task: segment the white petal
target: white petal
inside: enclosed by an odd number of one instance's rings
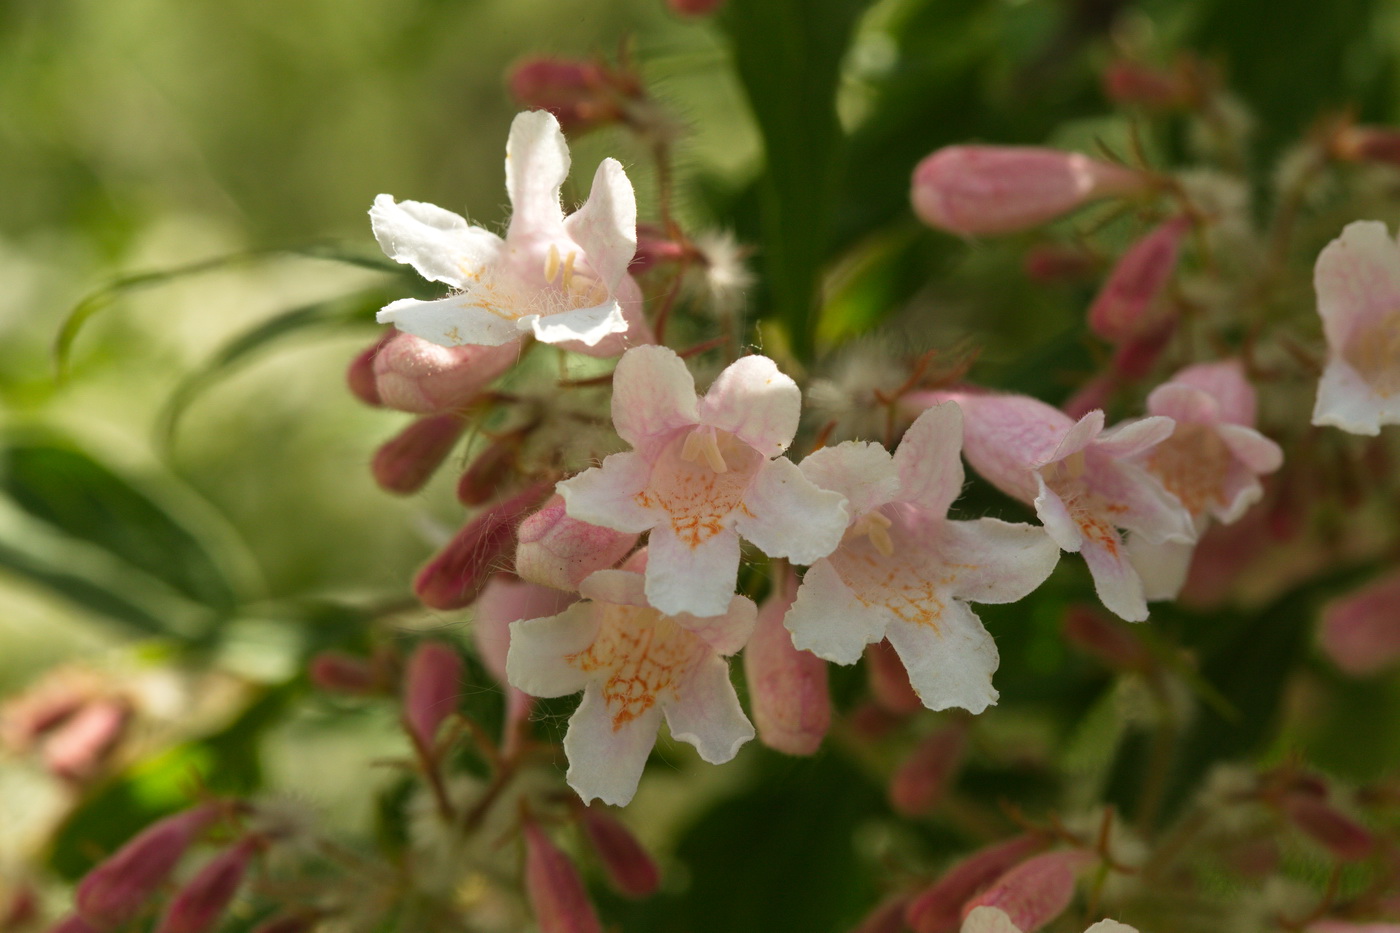
[[[1173,418],[1155,415],[1119,424],[1100,435],[1095,448],[1111,457],[1120,458],[1136,456],[1150,449],[1170,437],[1176,428]]]
[[[769,556],[786,558],[798,564],[809,564],[832,553],[839,544],[849,522],[845,498],[839,493],[822,489],[812,482],[790,460],[778,459],[763,464],[744,495],[742,512],[735,522],[735,530]]]
[[[380,194],[376,198],[370,214],[374,235],[386,255],[398,262],[410,265],[428,280],[441,282],[460,288],[468,288],[481,270],[496,259],[503,245],[499,237],[483,228],[469,225],[461,216],[429,203],[413,201],[396,202],[391,195]]]
[[[1094,409],[1082,416],[1066,433],[1045,463],[1061,460],[1081,451],[1095,441],[1103,431],[1105,416],[1102,410]]]
[[[865,606],[842,580],[828,560],[819,560],[807,570],[794,602],[782,621],[791,634],[797,649],[809,651],[827,661],[846,665],[853,664],[859,659],[866,645],[883,639],[889,617],[881,608]]]
[[[754,737],[755,730],[743,711],[729,677],[728,663],[712,655],[700,662],[678,690],[676,699],[664,706],[665,717],[673,738],[694,745],[702,759],[714,765],[730,761],[742,745]]]
[[[693,377],[685,363],[673,350],[659,346],[645,346],[628,350],[621,358],[614,372],[611,409],[614,426],[620,437],[637,448],[649,440],[665,437],[675,430],[698,422],[697,397]]]
[[[851,519],[862,515],[894,500],[899,491],[899,478],[894,459],[881,445],[865,442],[847,441],[834,446],[821,448],[806,457],[798,466],[803,475],[820,488],[836,492],[847,498]]]
[[[1043,528],[1027,524],[1014,524],[991,518],[975,520],[943,522],[941,553],[944,561],[957,569],[951,593],[955,598],[977,603],[1009,603],[1018,601],[1028,595],[1045,581],[1058,563],[1061,549]]]
[[[470,293],[432,301],[402,299],[391,303],[378,312],[376,318],[379,323],[392,324],[400,330],[442,346],[452,347],[464,345],[499,346],[519,339],[520,333],[514,318],[491,312],[473,303]]]
[[[536,338],[544,343],[555,344],[576,340],[587,346],[594,346],[610,335],[625,332],[628,328],[620,303],[613,298],[603,304],[545,315],[531,315],[528,322]],[[527,324],[526,320],[521,318],[520,325]]]
[[[1184,585],[1190,568],[1195,549],[1195,544],[1176,542],[1153,543],[1138,535],[1128,534],[1126,542],[1128,557],[1141,580],[1146,599],[1154,601],[1175,599]]]
[[[507,677],[511,685],[536,697],[554,697],[567,695],[583,689],[588,676],[566,659],[588,649],[597,638],[601,622],[593,607],[577,602],[558,615],[537,619],[511,622],[509,649],[506,662]]]
[[[560,202],[560,189],[569,172],[570,154],[557,119],[546,110],[519,113],[512,122],[506,149],[506,184],[513,211],[507,238],[547,236],[562,232],[563,214]]]
[[[594,601],[616,605],[649,606],[645,594],[644,574],[624,570],[606,569],[593,572],[579,584],[579,596]]]
[[[1177,540],[1188,543],[1195,541],[1196,532],[1192,516],[1176,497],[1165,488],[1157,478],[1135,464],[1122,459],[1090,461],[1091,485],[1095,493],[1112,506],[1112,514],[1099,516],[1111,525],[1131,530],[1152,540]]]
[[[1085,933],[1139,933],[1135,928],[1112,919],[1104,919],[1094,924],[1085,931]]]
[[[700,617],[684,614],[673,617],[678,624],[697,635],[720,655],[731,656],[744,648],[755,630],[757,619],[757,606],[747,597],[735,595],[731,599],[727,612],[722,615],[709,617]]]
[[[987,906],[980,906],[969,912],[963,922],[960,933],[1023,933],[1014,924],[1006,913],[998,908]]]
[[[1126,621],[1139,622],[1147,619],[1148,613],[1143,582],[1129,560],[1126,547],[1114,532],[1113,539],[1106,545],[1094,540],[1085,540],[1081,552],[1093,578],[1097,594],[1104,606]]]
[[[609,455],[599,467],[592,468],[557,484],[556,489],[565,502],[567,515],[577,520],[629,533],[640,533],[649,529],[658,521],[657,515],[639,504],[636,498],[645,488],[651,472],[651,464],[633,451]]]
[[[992,686],[992,676],[999,663],[999,655],[994,641],[967,605],[949,597],[938,620],[931,624],[914,624],[900,620],[890,623],[885,635],[904,663],[911,683],[926,708],[937,710],[959,707],[978,714],[997,701],[998,693]]]
[[[964,480],[961,456],[963,428],[963,413],[955,402],[946,402],[929,408],[919,416],[905,433],[893,458],[900,475],[899,501],[916,503],[933,515],[942,517],[961,492]]]
[[[1381,317],[1400,306],[1400,252],[1381,221],[1357,221],[1346,225],[1340,236],[1321,250],[1315,267],[1314,278],[1319,312],[1329,346],[1335,351],[1347,345],[1357,324]]]
[[[588,201],[565,221],[565,227],[569,234],[583,249],[588,262],[611,293],[626,273],[637,247],[637,208],[634,190],[620,163],[612,158],[606,158],[597,167]]]
[[[646,594],[651,605],[665,614],[674,616],[684,613],[702,617],[722,615],[727,612],[736,586],[740,552],[739,538],[732,529],[724,529],[696,545],[680,540],[668,526],[658,526],[651,532],[648,543],[649,558],[646,573]]]
[[[609,335],[590,347],[578,341],[570,341],[554,344],[561,349],[598,358],[612,358],[620,356],[629,349],[656,343],[655,337],[645,317],[643,301],[640,288],[631,276],[627,275],[620,280],[613,292],[613,296],[621,306],[627,330]]]
[[[1378,396],[1356,370],[1335,354],[1330,358],[1319,383],[1312,424],[1320,426],[1332,426],[1354,434],[1372,436],[1378,435],[1382,424],[1400,423],[1400,393],[1388,399]]]
[[[1046,484],[1043,477],[1036,473],[1035,477],[1038,487],[1038,494],[1034,501],[1036,512],[1049,536],[1061,549],[1071,552],[1078,552],[1084,541],[1083,532],[1071,516],[1061,497]]]
[[[650,752],[654,745],[661,716],[660,710],[654,707],[616,728],[597,683],[590,683],[579,706],[571,718],[563,743],[568,762],[567,781],[586,803],[596,798],[615,806],[627,805],[634,795]]]
[[[752,355],[740,359],[721,372],[698,405],[702,423],[731,432],[770,459],[785,451],[795,435],[800,415],[801,392],[791,378],[780,372],[773,360],[759,355]]]

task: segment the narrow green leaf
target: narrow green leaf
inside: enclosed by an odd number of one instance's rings
[[[120,623],[137,634],[167,637],[172,634],[170,628],[153,614],[90,578],[52,567],[41,560],[7,544],[0,542],[0,570],[17,575],[51,591],[62,598],[89,611]]]

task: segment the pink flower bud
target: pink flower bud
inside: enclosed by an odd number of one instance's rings
[[[724,4],[726,0],[667,0],[668,7],[677,15],[692,17],[708,16],[719,10]]]
[[[1085,382],[1061,407],[1062,411],[1071,418],[1077,420],[1094,410],[1107,410],[1112,397],[1118,386],[1118,376],[1111,372],[1098,375]]]
[[[1341,670],[1354,676],[1374,675],[1400,660],[1400,572],[1392,572],[1331,603],[1323,608],[1319,640],[1321,649]]]
[[[881,902],[868,914],[859,923],[852,933],[903,933],[905,926],[904,916],[908,901],[908,896],[903,894],[890,897]]]
[[[865,656],[869,688],[876,703],[887,711],[898,716],[910,715],[922,709],[924,705],[910,683],[904,663],[888,642],[883,640],[866,647]]]
[[[923,815],[933,811],[945,794],[962,761],[966,745],[966,730],[960,722],[931,733],[918,744],[913,752],[896,770],[889,785],[889,797],[892,807],[898,812],[907,816]]]
[[[570,858],[551,841],[537,825],[527,822],[523,827],[526,858],[524,874],[527,894],[541,933],[601,933],[601,926],[578,871]]]
[[[5,703],[0,709],[0,743],[16,752],[27,752],[36,740],[55,729],[75,714],[93,699],[95,692],[93,685],[85,682],[75,682],[68,678],[57,678],[43,681]]]
[[[1176,217],[1162,224],[1129,247],[1109,274],[1088,312],[1089,326],[1097,335],[1117,345],[1155,327],[1157,322],[1151,317],[1153,306],[1169,282],[1178,262],[1181,240],[1190,228],[1190,220],[1184,217]]]
[[[406,428],[378,449],[372,463],[372,471],[377,484],[386,491],[401,494],[410,494],[422,488],[452,451],[468,424],[465,418],[453,413],[425,417],[414,421]]]
[[[905,921],[915,933],[948,933],[959,928],[964,903],[1044,845],[1041,837],[1026,834],[986,847],[957,863],[936,882],[911,900],[905,910]]]
[[[638,237],[638,246],[628,270],[631,275],[638,275],[658,265],[679,262],[689,254],[686,246],[673,238],[660,226],[648,224],[639,224],[637,229]]]
[[[207,804],[167,817],[153,824],[88,873],[78,885],[75,895],[76,910],[85,920],[99,927],[108,928],[124,926],[137,916],[158,891],[189,847],[220,816],[221,810],[217,804]]]
[[[310,680],[318,689],[331,693],[354,695],[365,695],[375,692],[383,686],[380,676],[373,663],[366,659],[336,651],[324,651],[314,656],[309,663],[308,674]]]
[[[124,735],[132,713],[130,705],[121,698],[96,700],[85,706],[50,734],[44,744],[43,756],[46,767],[56,776],[71,781],[83,781],[95,775]]]
[[[920,162],[913,173],[912,199],[914,211],[926,224],[955,233],[972,235],[1008,233],[1027,229],[1054,219],[1096,198],[1137,193],[1148,185],[1148,178],[1139,172],[1074,153],[1045,148],[1009,146],[951,146],[936,151]]]
[[[419,644],[408,661],[403,688],[404,721],[419,748],[427,752],[434,748],[437,733],[442,723],[455,711],[462,692],[462,661],[458,653],[442,642],[426,641]]]
[[[844,718],[853,735],[868,741],[878,741],[887,736],[900,726],[904,716],[895,716],[876,702],[870,701],[858,706]]]
[[[1100,660],[1107,666],[1119,671],[1143,670],[1150,665],[1150,657],[1142,643],[1125,625],[1114,618],[1089,606],[1078,604],[1068,607],[1062,623],[1062,630],[1067,640],[1076,647]]]
[[[77,913],[73,913],[63,918],[48,929],[47,933],[100,933],[100,929],[90,923]]]
[[[180,889],[172,900],[156,933],[204,933],[215,928],[241,885],[252,857],[259,849],[259,844],[252,840],[244,840],[220,853],[203,866],[193,879]]]
[[[1341,130],[1332,138],[1332,155],[1339,160],[1353,162],[1375,162],[1400,165],[1400,128],[1348,125]]]
[[[624,120],[626,116],[624,105],[627,100],[642,98],[643,92],[638,80],[630,74],[615,71],[595,62],[548,58],[533,58],[519,63],[509,72],[508,83],[511,95],[528,109],[547,110],[557,118],[563,130],[572,135]]]
[[[25,881],[14,885],[6,897],[0,901],[0,933],[16,933],[31,926],[39,915],[39,899],[35,888]]]
[[[414,584],[415,595],[428,607],[441,610],[459,609],[471,604],[494,572],[501,569],[516,541],[516,530],[523,517],[536,506],[549,488],[549,484],[539,482],[483,511],[463,528],[417,575]]]
[[[1167,110],[1185,106],[1191,99],[1191,89],[1183,79],[1180,73],[1154,68],[1138,63],[1120,60],[1110,64],[1103,74],[1103,87],[1105,95],[1114,103],[1136,105],[1156,110]]]
[[[1017,929],[1030,933],[1049,923],[1067,908],[1073,898],[1076,871],[1093,860],[1093,856],[1078,850],[1060,850],[1032,857],[1007,872],[964,906],[965,913],[981,906],[993,907],[1005,912]]]
[[[582,580],[595,571],[614,567],[635,545],[639,536],[593,525],[567,516],[562,498],[555,495],[538,511],[519,525],[515,561],[516,572],[522,579],[563,590],[576,591]]]
[[[397,331],[390,329],[353,358],[346,370],[346,381],[351,393],[367,405],[378,407],[383,404],[377,387],[374,369],[375,358]]]
[[[1176,330],[1176,319],[1168,317],[1142,333],[1130,337],[1118,346],[1111,363],[1112,372],[1120,380],[1133,381],[1145,378],[1152,370],[1169,344]]]
[[[660,883],[659,867],[627,827],[600,806],[588,806],[581,809],[581,824],[585,834],[600,859],[612,884],[624,895],[634,898],[645,898],[655,893]]]
[[[1284,811],[1293,824],[1328,850],[1337,858],[1344,861],[1354,861],[1366,858],[1375,850],[1376,839],[1371,832],[1323,800],[1308,794],[1295,794],[1287,797],[1283,804]]]
[[[1041,243],[1028,250],[1023,260],[1023,270],[1027,277],[1040,284],[1050,284],[1062,282],[1078,282],[1090,277],[1099,265],[1098,261],[1092,254],[1081,248],[1049,243]]]
[[[489,384],[513,366],[519,357],[519,343],[514,341],[495,347],[472,345],[444,347],[404,332],[396,332],[375,355],[373,369],[378,394],[385,406],[412,413],[433,414],[455,410],[467,404]]]
[[[771,748],[792,755],[811,755],[817,751],[830,726],[831,712],[826,663],[812,653],[795,648],[790,634],[783,624],[783,619],[796,597],[797,582],[791,570],[784,566],[774,583],[774,590],[758,611],[756,627],[742,656],[750,697],[752,715],[760,740]]]

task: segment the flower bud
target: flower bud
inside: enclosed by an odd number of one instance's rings
[[[698,17],[711,15],[720,9],[724,4],[725,0],[667,0],[668,6],[673,13],[681,16]]]
[[[367,405],[378,407],[383,404],[377,387],[374,369],[375,359],[382,349],[397,332],[390,328],[375,341],[355,356],[347,366],[346,381],[351,393]]]
[[[464,418],[454,413],[424,417],[414,421],[398,434],[379,448],[372,462],[372,472],[378,485],[386,491],[399,494],[410,494],[422,488],[452,451],[468,424]]]
[[[1099,264],[1095,256],[1081,248],[1043,242],[1029,249],[1023,259],[1023,271],[1029,279],[1040,284],[1083,281],[1093,275]]]
[[[1400,597],[1400,572],[1392,572],[1330,603],[1323,609],[1319,640],[1321,651],[1343,671],[1354,676],[1374,675],[1400,660]]]
[[[676,263],[692,254],[683,243],[677,241],[662,227],[650,224],[639,224],[637,229],[638,239],[638,248],[628,267],[629,274],[638,275],[658,265]]]
[[[491,501],[508,482],[517,468],[521,447],[534,427],[530,427],[493,438],[485,450],[479,453],[462,474],[457,485],[456,495],[460,504],[475,506]]]
[[[910,900],[905,912],[905,921],[915,933],[949,933],[959,927],[963,904],[1045,844],[1039,836],[1026,834],[983,848],[954,865],[938,881]]]
[[[773,591],[759,609],[755,629],[743,653],[744,668],[750,696],[752,716],[760,739],[768,747],[792,755],[812,755],[818,749],[830,726],[831,712],[826,663],[815,655],[794,647],[791,635],[783,624],[783,619],[796,597],[797,579],[785,564],[778,572]]]
[[[66,916],[48,929],[47,933],[100,933],[99,928],[90,923],[77,913],[73,913]]]
[[[1375,850],[1376,839],[1371,832],[1323,800],[1308,794],[1294,794],[1287,797],[1283,804],[1284,811],[1292,823],[1339,859],[1345,861],[1363,860]]]
[[[1111,372],[1097,375],[1089,379],[1062,404],[1061,410],[1071,418],[1077,420],[1092,410],[1108,410],[1113,396],[1118,387],[1118,376]]]
[[[255,840],[244,840],[220,853],[203,866],[193,879],[180,889],[172,900],[156,933],[204,933],[215,928],[241,885],[252,857],[260,847]]]
[[[153,824],[92,870],[80,881],[75,894],[76,910],[86,921],[98,927],[109,928],[124,926],[137,916],[158,891],[189,847],[220,815],[220,806],[210,803],[163,819]]]
[[[1133,194],[1147,187],[1149,179],[1139,172],[1074,153],[1045,148],[1009,146],[949,146],[930,154],[915,167],[911,196],[915,213],[928,225],[955,233],[971,235],[1009,233],[1027,229],[1054,219],[1094,199],[1108,196]]]
[[[570,858],[552,842],[538,826],[528,821],[523,827],[526,856],[524,876],[527,895],[542,933],[601,933],[601,926],[578,871]]]
[[[521,492],[481,512],[460,531],[417,575],[414,584],[415,595],[428,607],[443,610],[463,608],[473,602],[492,574],[501,568],[516,541],[516,529],[522,518],[537,505],[549,487],[547,483],[534,483]]]
[[[1118,346],[1111,362],[1112,373],[1120,380],[1133,381],[1145,378],[1152,370],[1169,344],[1176,330],[1176,318],[1168,317],[1142,333],[1131,336]]]
[[[907,716],[922,709],[923,705],[909,680],[905,666],[889,642],[884,640],[867,646],[865,655],[869,688],[876,703],[885,710],[897,716]]]
[[[642,88],[635,76],[625,72],[616,71],[596,62],[540,57],[520,62],[509,72],[508,83],[511,95],[527,108],[546,110],[555,116],[566,133],[572,135],[626,120],[626,101],[639,99],[644,96]]]
[[[1076,872],[1094,857],[1080,850],[1061,850],[1038,855],[1026,860],[997,879],[985,890],[966,904],[968,912],[978,907],[993,907],[1003,911],[1019,931],[1034,931],[1052,921],[1067,908],[1073,897]]]
[[[39,899],[35,888],[27,882],[18,882],[0,900],[0,933],[17,933],[32,926],[39,913]]]
[[[1335,134],[1331,142],[1331,153],[1335,159],[1351,162],[1375,162],[1400,165],[1400,128],[1348,125]]]
[[[1177,266],[1182,238],[1190,228],[1190,220],[1184,217],[1176,217],[1162,224],[1130,246],[1109,274],[1088,312],[1089,327],[1099,336],[1115,344],[1121,343],[1152,329],[1156,323],[1151,316],[1154,304],[1163,292]]]
[[[88,704],[52,732],[44,743],[43,756],[46,767],[56,776],[71,781],[83,781],[95,775],[126,732],[132,713],[129,703],[119,698],[100,699]]]
[[[403,692],[404,722],[420,749],[428,753],[434,748],[437,733],[443,721],[456,711],[458,700],[461,695],[463,663],[457,652],[442,642],[426,641],[419,644],[409,659],[404,677]]]
[[[581,824],[585,835],[599,857],[610,880],[619,892],[631,898],[645,898],[655,893],[660,883],[659,867],[627,827],[601,806],[588,806],[581,809]]]
[[[593,525],[568,516],[562,498],[555,495],[537,512],[523,521],[518,528],[515,562],[516,572],[522,579],[563,590],[576,591],[582,580],[595,571],[614,567],[635,545],[639,536]]]
[[[371,661],[339,651],[325,651],[317,654],[311,659],[308,669],[308,678],[317,688],[326,692],[353,695],[367,695],[375,692],[383,686],[379,673]]]
[[[1079,604],[1068,607],[1062,623],[1064,637],[1074,646],[1098,659],[1107,666],[1118,671],[1142,670],[1150,665],[1150,657],[1140,640],[1122,623],[1090,606]]]
[[[1169,110],[1186,106],[1191,100],[1191,89],[1179,72],[1153,68],[1142,64],[1119,59],[1110,64],[1103,74],[1103,88],[1106,98],[1117,104],[1136,105],[1155,110]]]
[[[519,344],[514,341],[495,347],[472,345],[445,347],[404,332],[396,332],[383,346],[374,358],[373,368],[378,396],[386,407],[414,413],[435,414],[460,408],[468,403],[489,384],[513,366],[519,357]]]
[[[966,745],[966,730],[960,722],[932,733],[923,739],[894,773],[889,786],[889,802],[897,812],[907,816],[923,815],[933,811],[945,794],[962,761]]]
[[[30,750],[38,739],[54,730],[73,716],[93,699],[97,692],[95,685],[81,678],[58,676],[43,680],[0,706],[0,744],[13,751],[22,753]]]

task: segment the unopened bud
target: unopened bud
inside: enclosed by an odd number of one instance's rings
[[[516,542],[516,529],[525,515],[536,506],[549,488],[549,483],[534,483],[521,492],[484,510],[467,524],[415,577],[414,592],[427,607],[442,610],[460,609],[472,603],[493,573],[501,569]]]
[[[915,933],[950,933],[958,928],[964,904],[1016,865],[1042,847],[1044,843],[1040,837],[1026,834],[983,848],[954,865],[939,880],[910,900],[905,912],[905,921]]]
[[[903,662],[888,641],[881,641],[868,646],[865,652],[868,683],[873,699],[885,710],[897,716],[906,716],[923,709],[923,704],[910,682]]]
[[[724,4],[726,0],[667,0],[668,7],[677,15],[692,17],[708,16],[718,11]]]
[[[16,933],[31,926],[39,915],[39,899],[35,888],[26,881],[14,885],[0,901],[0,933]]]
[[[677,241],[659,226],[647,224],[639,224],[637,229],[638,245],[628,270],[631,275],[638,275],[658,265],[676,263],[691,254],[685,245]]]
[[[399,410],[423,414],[434,414],[455,410],[467,404],[493,381],[512,367],[519,357],[519,344],[513,341],[494,347],[471,345],[445,347],[404,332],[397,332],[389,339],[375,356],[373,368],[378,395],[385,406]]]
[[[403,692],[404,722],[421,750],[428,753],[434,748],[437,732],[443,722],[456,710],[462,691],[462,661],[457,652],[442,642],[426,641],[419,644],[409,659],[404,678]]]
[[[1040,284],[1050,284],[1062,282],[1078,282],[1088,279],[1100,265],[1097,258],[1082,248],[1043,243],[1030,248],[1023,258],[1023,270],[1027,277]]]
[[[524,874],[526,891],[541,933],[601,933],[601,926],[576,867],[568,855],[558,848],[537,825],[527,822],[523,828],[526,857]]]
[[[1375,162],[1400,165],[1400,129],[1385,127],[1349,125],[1340,130],[1332,139],[1331,153],[1335,159],[1352,162]]]
[[[1088,314],[1089,327],[1099,336],[1117,345],[1154,327],[1156,322],[1152,315],[1156,301],[1160,297],[1176,268],[1182,239],[1190,228],[1190,220],[1184,217],[1176,217],[1162,224],[1130,246],[1112,269],[1090,308]]]
[[[323,651],[314,656],[308,665],[308,677],[317,688],[326,692],[353,695],[366,695],[376,692],[384,686],[376,666],[369,660],[338,651]]]
[[[1005,146],[951,146],[936,151],[919,163],[914,172],[911,197],[914,211],[926,224],[955,233],[972,235],[1009,233],[1027,229],[1057,218],[1096,198],[1132,194],[1144,189],[1150,183],[1142,173],[1075,153],[1045,148]]]
[[[1176,321],[1174,317],[1167,317],[1142,333],[1131,336],[1118,346],[1111,363],[1112,373],[1121,380],[1133,381],[1145,378],[1152,370],[1166,349],[1175,333]]]
[[[1032,857],[1004,874],[965,905],[969,912],[978,907],[992,907],[1004,912],[1018,930],[1036,931],[1059,916],[1069,905],[1073,897],[1076,872],[1094,858],[1086,852],[1075,850],[1061,850]]]
[[[796,598],[797,582],[791,570],[784,565],[777,574],[773,591],[758,611],[756,627],[743,653],[744,669],[750,695],[752,716],[760,739],[768,747],[792,755],[811,755],[817,751],[830,726],[831,710],[826,663],[814,654],[796,648],[782,620]]]
[[[1106,97],[1114,103],[1134,105],[1156,110],[1167,110],[1183,107],[1189,104],[1192,94],[1189,84],[1185,81],[1181,72],[1159,69],[1129,61],[1119,60],[1110,64],[1103,74],[1103,87]]]
[[[892,808],[906,816],[924,815],[932,811],[943,798],[962,761],[966,746],[966,729],[960,722],[936,731],[923,739],[908,758],[896,769],[889,786],[889,797]]]
[[[464,418],[454,413],[424,417],[415,421],[378,449],[372,462],[372,473],[378,485],[386,491],[399,494],[410,494],[422,488],[450,454],[468,424]]]
[[[1366,858],[1375,850],[1376,839],[1371,832],[1326,802],[1312,795],[1298,794],[1287,797],[1283,804],[1284,811],[1292,823],[1339,859],[1345,861],[1354,861]]]
[[[852,931],[852,933],[904,933],[905,927],[904,916],[909,896],[900,894],[888,898],[878,904],[870,913],[866,915]]]
[[[367,405],[378,407],[382,405],[375,374],[375,359],[382,349],[397,332],[391,328],[379,338],[355,356],[348,365],[346,372],[346,381],[351,393]]]
[[[514,570],[522,579],[563,590],[576,591],[582,580],[595,571],[614,567],[635,545],[639,536],[590,524],[568,516],[562,498],[556,495],[550,498],[540,510],[523,521],[518,528]]]
[[[172,900],[156,933],[204,933],[216,927],[242,883],[252,858],[259,849],[259,844],[252,840],[245,840],[220,853],[203,866],[193,879],[180,889]]]
[[[555,116],[566,133],[573,135],[613,123],[623,122],[627,116],[626,102],[643,98],[643,89],[634,75],[611,69],[601,63],[545,57],[530,59],[517,64],[510,72],[508,80],[511,95],[526,108],[546,110]]]
[[[1400,572],[1392,572],[1323,607],[1319,640],[1321,649],[1342,671],[1355,676],[1374,675],[1400,660]]]
[[[92,684],[64,678],[56,678],[41,682],[6,702],[0,709],[0,744],[16,752],[27,752],[36,740],[60,726],[92,700],[96,692]]]
[[[108,928],[124,926],[138,915],[159,890],[190,846],[221,815],[220,807],[214,803],[204,805],[163,819],[153,824],[88,873],[78,885],[75,895],[75,907],[85,920],[99,927]]]
[[[1118,671],[1142,670],[1149,665],[1150,657],[1141,641],[1121,621],[1082,603],[1068,607],[1062,623],[1062,630],[1066,639],[1077,648],[1095,657],[1107,666]]]
[[[610,880],[620,893],[633,898],[645,898],[655,893],[660,883],[660,873],[656,863],[626,826],[600,806],[587,806],[582,809],[580,820],[585,834],[601,862]]]
[[[457,485],[456,496],[461,504],[474,506],[481,505],[494,499],[512,476],[518,464],[519,452],[523,442],[528,435],[528,431],[512,432],[491,441],[487,448],[475,457],[462,474]]]
[[[92,701],[52,732],[44,743],[43,756],[46,767],[56,776],[71,781],[83,781],[96,774],[123,736],[130,720],[132,711],[128,703],[119,697]]]
[[[894,715],[873,700],[861,704],[844,717],[846,724],[854,735],[867,741],[879,741],[890,734],[902,724],[904,717]]]

